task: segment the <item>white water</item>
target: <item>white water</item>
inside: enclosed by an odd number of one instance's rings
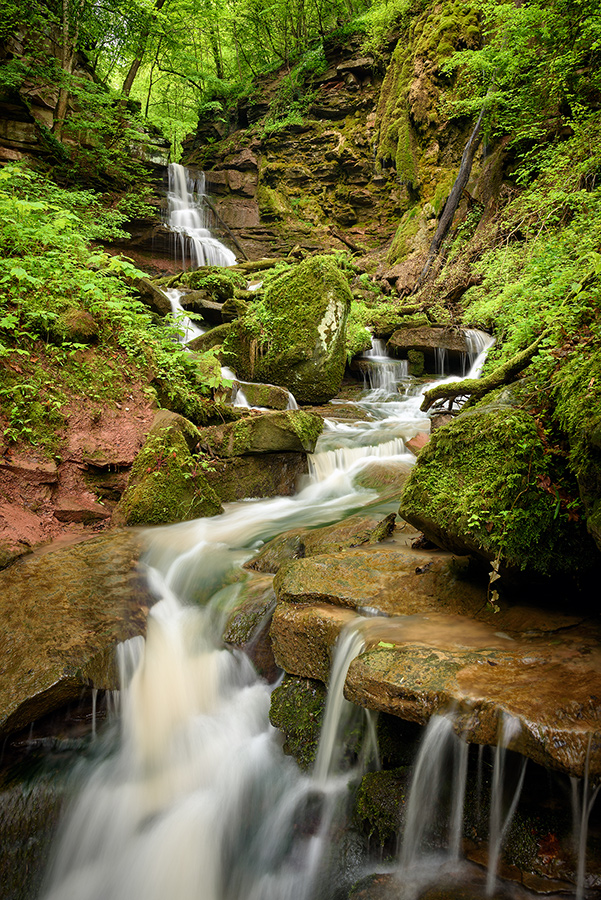
[[[147,639],[128,642],[122,649],[123,686],[119,722],[97,739],[99,762],[86,776],[84,786],[67,819],[43,896],[47,900],[294,900],[310,900],[320,887],[320,896],[334,896],[328,885],[332,867],[331,834],[345,797],[347,777],[338,775],[339,727],[343,706],[342,689],[350,662],[365,645],[361,628],[341,637],[333,669],[322,738],[313,777],[303,775],[281,752],[279,735],[269,724],[270,687],[257,677],[245,656],[224,649],[220,640],[223,618],[239,592],[229,575],[263,542],[286,528],[332,522],[378,499],[375,492],[358,489],[352,479],[368,458],[377,458],[411,465],[411,457],[403,451],[403,441],[428,427],[428,419],[418,411],[424,387],[402,398],[395,387],[391,401],[374,391],[356,405],[365,416],[361,423],[330,420],[312,461],[312,478],[295,497],[234,503],[220,516],[152,530],[149,534],[149,581],[158,600],[150,612]],[[417,859],[426,828],[424,784],[434,797],[446,776],[430,764],[429,757],[444,758],[443,747],[453,747],[455,787],[449,826],[450,856],[459,855],[467,747],[453,735],[448,719],[431,725],[440,732],[423,752],[415,774],[408,817],[412,824],[402,853],[403,867]],[[499,820],[496,832],[503,836],[507,826]]]
[[[205,180],[204,173],[199,172],[196,176],[179,164],[171,163],[168,170],[169,184],[167,197],[168,203],[168,226],[176,238],[176,262],[181,260],[182,268],[195,268],[206,265],[229,266],[234,265],[236,258],[234,253],[212,236],[209,227],[206,205],[203,201],[205,194]]]

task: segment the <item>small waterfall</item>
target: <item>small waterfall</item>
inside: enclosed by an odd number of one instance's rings
[[[362,358],[370,362],[364,371],[364,380],[365,388],[369,383],[369,388],[375,396],[379,395],[383,399],[390,395],[395,395],[400,381],[408,377],[408,360],[395,360],[387,355],[385,341],[372,337],[372,347],[362,354]]]
[[[571,778],[574,852],[577,860],[576,900],[583,900],[584,894],[586,863],[586,854],[589,818],[601,786],[599,784],[591,790],[589,779],[590,737],[589,739],[583,779]]]
[[[250,404],[241,386],[240,382],[235,382],[232,388],[231,404],[235,407],[239,407],[250,408]]]
[[[503,841],[510,826],[518,804],[525,776],[527,757],[521,757],[520,770],[515,789],[507,811],[503,819],[503,800],[506,787],[505,782],[505,774],[506,752],[511,740],[519,733],[520,725],[518,721],[509,715],[505,714],[500,721],[498,743],[494,751],[493,779],[490,808],[489,831],[488,869],[486,885],[486,893],[488,897],[493,897],[495,890],[498,864]]]
[[[441,820],[441,810],[447,810],[448,857],[455,862],[459,857],[461,848],[463,821],[463,813],[467,774],[468,744],[454,734],[452,716],[434,715],[429,722],[416,761],[407,804],[405,823],[400,855],[400,869],[402,874],[419,866],[423,859],[424,844],[432,839],[432,833]],[[452,770],[452,777],[447,777]]]
[[[205,181],[204,172],[193,175],[191,171],[178,164],[173,163],[169,165],[168,212],[167,225],[176,237],[176,263],[181,260],[182,268],[196,268],[207,265],[226,266],[234,265],[236,259],[235,254],[215,238],[211,236],[206,208],[203,198],[205,194]]]
[[[176,324],[183,333],[180,339],[183,344],[185,344],[204,333],[204,329],[195,324],[186,313],[182,306],[180,300],[183,292],[173,288],[164,291],[170,303],[173,317]]]
[[[327,779],[336,769],[339,762],[335,751],[340,751],[340,743],[337,739],[345,718],[344,713],[357,708],[344,699],[343,692],[344,685],[350,664],[365,648],[365,639],[361,631],[361,621],[346,627],[339,636],[328,687],[328,692],[318,750],[313,773],[313,780],[320,785],[324,785]]]
[[[435,347],[435,374],[438,376],[444,376],[447,370],[448,350],[444,347]]]
[[[479,330],[471,329],[465,330],[465,336],[468,349],[469,367],[466,377],[471,378],[479,378],[489,350],[495,342],[495,339],[490,335]]]

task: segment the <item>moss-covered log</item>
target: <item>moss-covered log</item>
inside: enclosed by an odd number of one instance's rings
[[[421,407],[422,412],[429,410],[438,399],[447,399],[452,401],[462,396],[470,395],[472,400],[479,399],[493,390],[513,381],[516,377],[530,362],[537,351],[544,336],[544,332],[530,345],[524,350],[515,355],[505,363],[498,367],[488,376],[478,379],[468,379],[439,385],[426,392]]]

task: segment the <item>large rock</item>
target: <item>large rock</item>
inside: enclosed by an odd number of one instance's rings
[[[387,349],[392,355],[403,358],[408,358],[410,352],[423,354],[425,368],[427,372],[437,373],[441,367],[442,357],[446,356],[446,368],[450,367],[455,371],[461,372],[469,350],[464,331],[447,327],[437,327],[425,325],[417,325],[417,327],[403,327],[395,331],[388,340]]]
[[[308,473],[307,457],[304,452],[270,453],[222,459],[213,459],[204,474],[207,480],[223,503],[251,498],[261,498],[294,495],[297,491],[300,478]]]
[[[341,385],[346,359],[346,326],[351,300],[351,295],[347,280],[332,257],[318,256],[306,260],[269,283],[262,300],[252,305],[245,317],[234,322],[224,344],[225,359],[244,380],[268,382],[286,386],[302,404],[326,402],[336,395]]]
[[[144,632],[147,613],[151,598],[136,564],[142,549],[140,537],[133,532],[111,532],[73,546],[25,558],[0,574],[0,616],[3,626],[0,636],[0,734],[5,735],[26,726],[34,720],[78,698],[84,688],[92,687],[113,690],[119,687],[113,652],[117,643]]]
[[[435,432],[420,454],[401,497],[400,515],[426,534],[431,541],[455,553],[471,553],[489,560],[499,557],[506,570],[523,570],[540,575],[584,575],[596,564],[596,550],[581,521],[571,514],[569,506],[562,509],[561,496],[575,490],[566,471],[561,470],[543,442],[534,418],[525,411],[504,406],[482,405],[466,412]]]
[[[167,524],[222,513],[222,507],[219,499],[207,481],[202,469],[202,461],[193,457],[189,448],[197,443],[199,432],[193,424],[181,416],[162,410],[157,415],[144,445],[134,461],[126,490],[114,514],[113,520],[116,524],[137,525]]]
[[[200,431],[200,446],[213,455],[224,458],[256,454],[291,452],[313,452],[318,438],[323,428],[323,422],[320,416],[300,410],[286,410],[288,411],[257,412],[236,421],[217,426],[209,426]]]
[[[285,532],[267,543],[256,557],[246,563],[246,568],[261,572],[277,573],[284,561],[309,557],[325,553],[330,553],[367,543],[373,544],[388,538],[394,529],[395,514],[391,514],[382,520],[375,516],[352,516],[332,525],[312,529],[304,528]]]
[[[286,389],[275,385],[246,382],[242,383],[235,381],[232,388],[232,400],[235,401],[237,395],[241,391],[251,407],[259,407],[280,410],[285,410],[289,408],[290,398],[290,392]]]

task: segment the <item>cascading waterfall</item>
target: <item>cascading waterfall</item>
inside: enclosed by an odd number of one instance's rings
[[[179,164],[171,163],[168,170],[169,185],[167,197],[168,203],[168,226],[176,237],[176,262],[181,260],[182,268],[195,268],[206,265],[227,266],[233,265],[236,259],[235,254],[211,235],[205,203],[205,178],[202,172],[194,174]]]
[[[43,900],[200,900],[309,900],[333,897],[338,889],[329,844],[338,813],[344,808],[348,777],[340,775],[336,756],[345,677],[352,660],[366,644],[386,634],[388,619],[360,619],[357,626],[341,635],[334,663],[320,746],[313,775],[304,775],[281,751],[278,735],[269,723],[270,687],[260,679],[244,655],[224,649],[220,639],[224,614],[236,601],[238,586],[231,583],[231,571],[253,555],[253,548],[286,528],[330,523],[377,499],[375,492],[357,488],[352,481],[361,456],[351,458],[351,450],[368,457],[405,459],[401,442],[428,426],[419,410],[420,392],[384,403],[375,391],[357,405],[367,413],[363,423],[329,423],[313,460],[313,477],[297,496],[231,504],[223,515],[149,531],[148,574],[156,602],[149,614],[147,641],[137,638],[121,646],[122,687],[118,718],[95,739],[97,761],[61,830],[57,852],[47,877]],[[415,769],[400,860],[401,874],[419,863],[423,842],[440,802],[449,767],[454,771],[448,807],[448,860],[459,857],[467,766],[467,744],[454,734],[452,714],[431,719]],[[505,750],[511,739],[511,722],[505,722],[496,756],[491,804],[491,874],[493,886],[500,847],[518,799],[524,771],[504,819],[501,811]],[[594,798],[585,787],[577,818],[582,824],[578,846],[586,841],[586,820]]]
[[[365,368],[364,379],[365,387],[373,391],[377,391],[379,396],[383,399],[397,392],[397,386],[400,381],[408,376],[408,360],[395,360],[388,356],[384,340],[372,338],[372,347],[362,354],[362,358],[371,363]]]

